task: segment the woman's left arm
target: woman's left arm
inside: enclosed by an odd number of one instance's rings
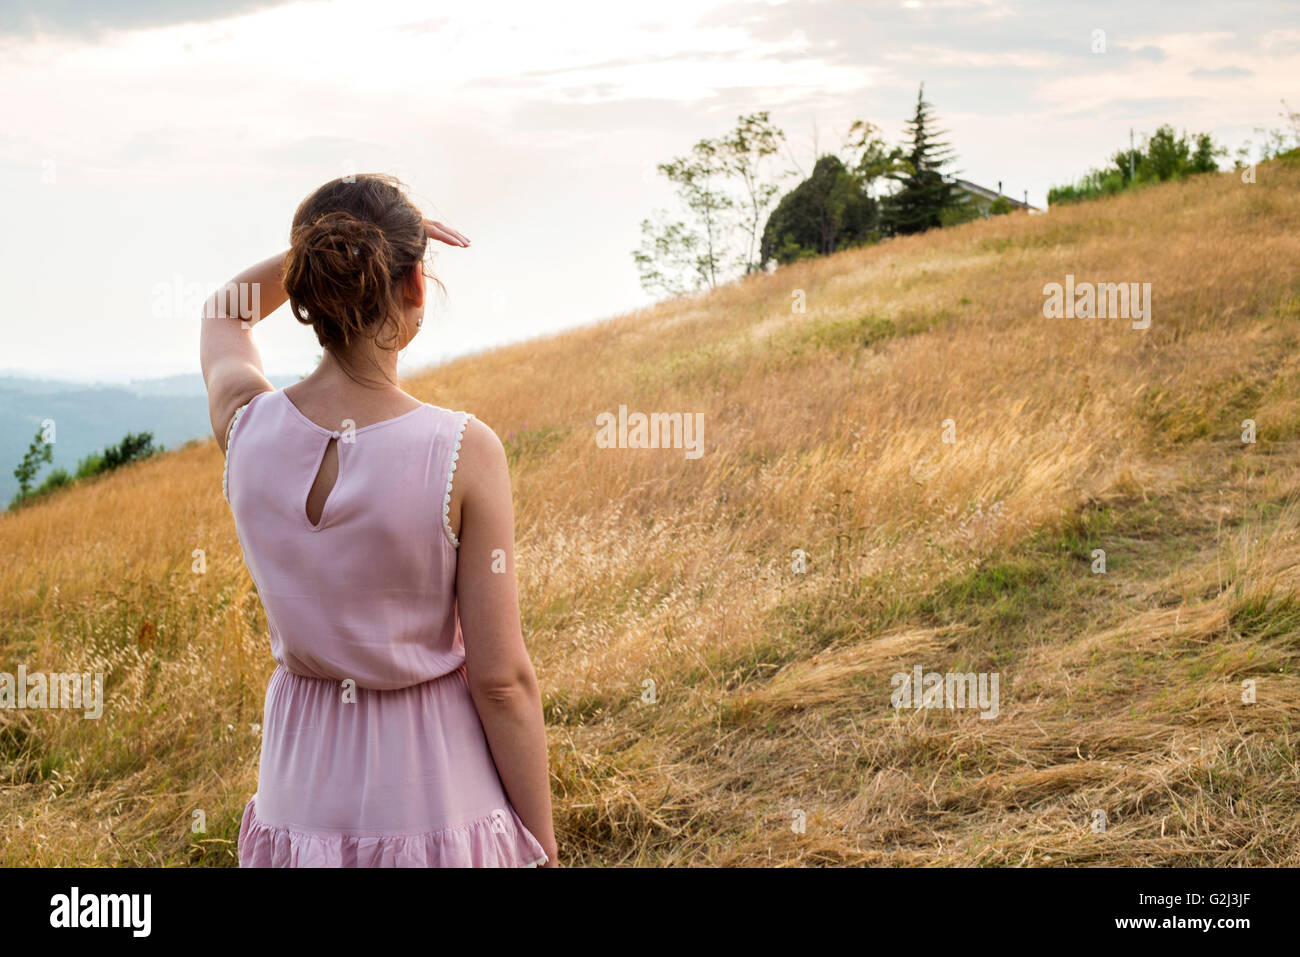
[[[200,348],[201,368],[208,394],[210,419],[215,437],[224,453],[227,431],[237,409],[262,392],[271,391],[273,387],[264,375],[261,358],[252,337],[251,327],[283,304],[287,298],[283,285],[284,253],[280,253],[244,270],[204,302]]]

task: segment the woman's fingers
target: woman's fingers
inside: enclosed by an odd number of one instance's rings
[[[452,246],[468,247],[471,241],[456,230],[436,221],[426,220],[425,224],[429,237]]]

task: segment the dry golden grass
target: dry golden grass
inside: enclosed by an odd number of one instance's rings
[[[1298,762],[1289,722],[1299,704],[1300,442],[1300,169],[1274,162],[1250,186],[1225,173],[1029,217],[1014,215],[819,259],[575,332],[454,362],[405,383],[421,399],[473,411],[507,439],[514,467],[523,619],[545,696],[561,852],[569,864],[1300,865]],[[256,786],[257,724],[270,661],[260,612],[220,490],[221,452],[206,441],[0,517],[0,670],[108,671],[108,710],[98,722],[56,712],[0,711],[0,864],[231,863],[240,810]],[[1070,273],[1081,280],[1152,282],[1154,321],[1144,333],[1120,319],[1044,320],[1042,285]],[[891,708],[890,676],[918,664],[931,671],[996,671],[1002,676],[1000,714]],[[592,422],[622,404],[635,411],[704,412],[706,453],[598,449]],[[1092,549],[1107,550],[1107,575],[1091,574]],[[1241,443],[1244,418],[1258,422],[1258,443]],[[191,572],[194,549],[205,550],[207,574]],[[1256,681],[1256,703],[1241,702],[1244,679]],[[193,811],[206,813],[207,833],[191,833]],[[794,550],[807,553],[807,573],[792,571]],[[806,313],[791,310],[794,291],[806,294]],[[958,441],[941,441],[950,418]]]

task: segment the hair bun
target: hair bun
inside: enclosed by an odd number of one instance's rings
[[[393,278],[390,273],[390,251],[383,230],[376,224],[359,219],[346,212],[337,211],[324,214],[293,233],[290,253],[296,260],[292,296],[299,305],[299,318],[313,322],[328,321],[342,333],[342,342],[345,346],[355,334],[371,324],[387,305]]]
[[[322,346],[333,349],[346,348],[358,337],[375,338],[381,329],[399,317],[404,304],[400,285],[409,270],[421,264],[428,240],[422,216],[404,195],[396,179],[367,174],[351,180],[336,179],[322,187],[301,204],[294,218],[284,270],[284,286],[293,312],[300,322],[313,326]]]
[[[329,277],[342,288],[355,283],[359,294],[375,272],[374,265],[387,263],[387,241],[382,230],[375,224],[361,220],[345,212],[330,212],[319,217],[302,231],[293,244],[299,247],[304,258],[313,268]]]

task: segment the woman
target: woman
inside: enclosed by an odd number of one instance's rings
[[[238,842],[240,866],[556,866],[545,733],[537,681],[522,639],[513,566],[513,517],[506,457],[496,434],[471,416],[419,402],[396,385],[397,352],[411,342],[422,324],[425,303],[424,260],[429,238],[460,248],[470,244],[459,232],[423,218],[395,179],[360,175],[327,183],[301,203],[293,220],[290,249],[244,271],[207,302],[202,325],[201,358],[213,428],[227,458],[223,489],[232,510],[244,558],[267,614],[275,668],[266,695],[258,789],[244,810]],[[317,369],[303,381],[277,391],[267,381],[249,329],[287,299],[297,320],[312,326],[325,353]]]

